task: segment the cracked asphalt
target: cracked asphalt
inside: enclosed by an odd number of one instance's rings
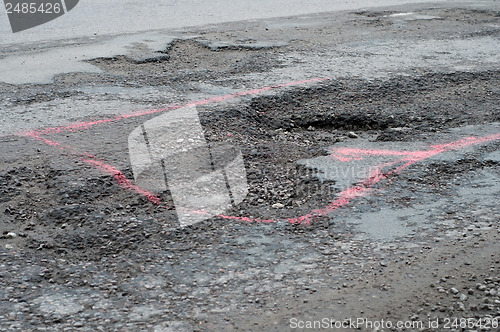
[[[406,327],[384,326],[377,331],[497,331],[500,318],[500,230],[499,217],[500,71],[499,62],[500,8],[496,2],[416,4],[227,23],[198,27],[81,40],[76,44],[40,44],[36,52],[30,45],[6,48],[0,55],[0,118],[0,330],[11,331],[278,331],[331,329],[316,323],[362,318],[373,321],[407,322]],[[231,143],[242,151],[249,195],[222,214],[187,227],[180,227],[170,191],[155,192],[157,205],[135,185],[127,138],[134,129],[157,116],[195,104],[208,147]],[[26,70],[21,73],[8,69],[26,59]],[[60,55],[54,66],[39,66]],[[377,328],[360,325],[357,330],[373,331]],[[460,326],[464,318],[476,324]]]

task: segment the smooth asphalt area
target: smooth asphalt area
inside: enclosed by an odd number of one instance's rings
[[[271,1],[247,1],[239,0],[235,1],[223,0],[210,1],[196,0],[183,1],[175,0],[160,1],[132,0],[123,1],[119,0],[106,1],[92,0],[82,0],[71,12],[45,25],[15,34],[10,29],[9,22],[5,11],[0,9],[0,45],[60,40],[75,38],[143,32],[152,30],[167,29],[175,29],[227,22],[299,15],[383,6],[430,2],[440,2],[436,1],[387,0],[379,1],[367,0],[345,1],[336,0],[292,1],[277,0]]]

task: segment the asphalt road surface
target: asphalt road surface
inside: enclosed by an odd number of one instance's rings
[[[401,331],[497,331],[500,317],[500,226],[499,222],[500,164],[500,8],[497,2],[377,3],[336,4],[315,2],[271,8],[254,2],[230,6],[200,4],[180,19],[168,8],[192,8],[180,3],[134,10],[145,21],[126,20],[133,2],[125,2],[115,14],[101,10],[79,29],[70,16],[83,18],[93,2],[87,1],[48,25],[9,37],[3,22],[0,63],[0,331],[274,331],[332,330]],[[116,20],[127,22],[125,30],[117,30]],[[56,33],[58,25],[67,28],[63,34]],[[110,2],[93,6],[116,7]]]
[[[267,1],[218,0],[209,2],[200,0],[181,1],[177,0],[158,1],[154,2],[145,0],[113,0],[109,1],[89,0],[81,0],[75,10],[57,20],[42,26],[12,35],[5,10],[0,10],[0,45],[55,40],[116,34],[134,33],[160,29],[173,29],[219,23],[317,13],[356,9],[368,7],[428,2],[432,1],[390,0],[377,1],[369,0],[343,1],[338,0],[290,1],[279,0]]]

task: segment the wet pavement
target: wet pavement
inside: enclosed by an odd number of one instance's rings
[[[500,316],[499,251],[499,128],[498,5],[482,3],[414,5],[221,24],[207,27],[109,38],[83,45],[44,47],[42,51],[19,50],[1,59],[0,112],[3,120],[0,141],[0,329],[16,331],[42,330],[127,331],[301,330],[291,322],[331,318],[339,321],[357,317],[425,322],[426,327],[398,329],[436,331],[428,322],[443,324],[453,317],[491,319]],[[210,171],[227,187],[232,206],[196,222],[183,223],[179,192],[168,174],[193,176]],[[229,160],[240,152],[244,165],[247,194],[241,202],[235,198],[230,177],[218,165],[217,153],[220,146],[236,146]],[[157,156],[185,139],[212,159],[203,170],[191,168],[198,154]],[[5,69],[23,57],[31,70],[20,75]],[[190,116],[190,126],[172,129],[169,115]],[[60,53],[61,66],[38,68],[37,63],[51,58]],[[213,192],[202,197],[209,206]]]

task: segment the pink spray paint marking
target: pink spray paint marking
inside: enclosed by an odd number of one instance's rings
[[[116,168],[110,165],[104,163],[100,161],[89,159],[81,159],[86,163],[90,165],[94,166],[103,171],[113,176],[116,182],[122,187],[136,192],[141,195],[145,196],[149,201],[157,205],[161,203],[161,199],[157,196],[135,185],[129,180],[125,176],[123,173]]]
[[[77,122],[63,126],[53,127],[35,130],[23,131],[16,134],[18,135],[25,136],[30,133],[37,135],[44,135],[57,134],[65,132],[71,132],[89,129],[95,126],[107,124],[126,119],[159,113],[180,108],[192,106],[199,106],[209,104],[218,103],[240,97],[254,95],[258,95],[271,90],[287,87],[302,85],[305,84],[330,80],[333,78],[315,78],[313,79],[291,82],[262,88],[249,90],[212,98],[200,100],[183,105],[171,105],[160,109],[139,111],[106,119],[83,122]]]
[[[392,164],[402,162],[406,162],[405,164],[395,169],[396,172],[405,168],[415,163],[448,151],[458,150],[472,145],[476,145],[500,139],[500,133],[478,138],[474,137],[468,137],[454,142],[437,145],[431,145],[429,150],[419,151],[398,151],[392,150],[370,149],[344,148],[332,148],[329,155],[333,158],[343,162],[348,162],[354,160],[362,160],[364,156],[401,156],[402,158]]]
[[[90,154],[78,152],[70,146],[68,145],[64,145],[55,141],[45,138],[33,131],[29,131],[29,132],[20,133],[19,136],[22,136],[31,138],[37,141],[38,141],[62,151],[66,151],[70,153],[71,154],[80,156],[88,158],[94,158],[94,156]]]
[[[39,141],[56,148],[62,151],[66,151],[73,155],[77,156],[84,162],[99,169],[100,170],[113,176],[114,179],[118,184],[122,188],[134,191],[145,197],[151,202],[158,205],[161,203],[161,199],[156,195],[135,185],[129,180],[126,177],[123,173],[116,168],[101,161],[94,159],[96,156],[86,153],[78,152],[68,145],[63,145],[59,143],[40,136],[32,132],[26,132],[23,136],[32,138],[33,139]]]
[[[283,221],[295,224],[301,224],[308,225],[317,217],[325,216],[342,207],[352,202],[353,199],[362,196],[370,195],[374,190],[373,186],[391,175],[400,173],[405,169],[414,164],[444,152],[458,150],[474,145],[482,144],[500,139],[500,134],[494,134],[483,137],[468,137],[451,143],[436,145],[432,145],[430,150],[422,151],[403,151],[364,149],[342,148],[335,148],[331,150],[331,157],[339,160],[343,162],[348,162],[354,160],[360,160],[365,156],[400,156],[404,157],[396,161],[377,165],[371,175],[364,179],[360,184],[351,187],[341,192],[338,198],[322,209],[316,209],[303,216],[281,220],[266,220],[220,215],[221,218],[249,222],[274,222]],[[382,169],[402,162],[407,162],[393,170],[383,173]]]
[[[401,156],[400,160],[376,166],[374,172],[358,184],[347,189],[338,194],[338,198],[325,207],[314,210],[307,214],[296,218],[280,219],[259,219],[246,217],[219,215],[218,217],[229,220],[234,220],[252,223],[262,223],[287,222],[293,224],[300,224],[309,225],[316,217],[325,216],[342,207],[349,204],[357,197],[369,195],[374,192],[373,186],[393,174],[398,174],[408,167],[418,162],[447,151],[451,151],[500,139],[500,133],[479,138],[468,137],[458,141],[439,145],[432,145],[430,150],[424,151],[404,151],[338,148],[332,149],[330,157],[345,162],[363,159],[364,156]],[[181,106],[170,106],[162,109],[142,111],[107,119],[85,122],[79,122],[64,126],[19,132],[17,135],[31,138],[63,151],[68,151],[90,165],[113,176],[116,182],[123,188],[134,191],[145,197],[154,204],[161,204],[161,198],[135,185],[118,169],[101,161],[95,160],[93,155],[86,153],[81,153],[68,146],[42,137],[42,135],[56,134],[64,132],[70,132],[89,129],[94,126],[115,122],[124,119],[143,116],[194,105],[201,105],[221,102],[247,95],[256,95],[273,89],[328,80],[332,78],[316,78],[245,91],[219,97],[198,101]],[[382,169],[402,162],[407,162],[389,172],[383,172]],[[205,213],[202,211],[197,211],[193,213]]]
[[[464,139],[446,144],[432,145],[430,150],[418,151],[402,151],[384,150],[364,149],[338,148],[332,149],[331,157],[344,161],[358,160],[364,156],[385,155],[393,156],[395,155],[404,157],[394,162],[384,163],[376,166],[372,174],[358,184],[347,189],[338,194],[338,198],[325,207],[314,210],[305,215],[293,218],[283,219],[262,219],[236,216],[218,215],[221,219],[241,221],[251,223],[266,223],[285,222],[293,224],[310,225],[316,218],[330,214],[336,210],[351,203],[355,198],[370,195],[374,190],[373,186],[392,175],[401,173],[405,169],[414,164],[444,152],[459,150],[470,146],[482,144],[500,139],[500,134],[495,134],[484,137],[468,137]],[[141,195],[145,196],[151,202],[157,204],[161,203],[160,198],[149,192],[135,185],[129,180],[116,168],[103,162],[92,159],[80,158],[85,162],[113,176],[115,180],[122,187],[136,192]],[[62,150],[70,148],[62,145],[56,142],[41,138],[32,133],[26,135]],[[393,170],[384,173],[382,169],[402,162],[407,162]],[[193,213],[205,213],[202,211],[193,211]],[[338,156],[350,156],[339,159]]]
[[[161,204],[161,199],[157,196],[135,185],[130,181],[116,168],[101,161],[94,160],[95,156],[88,153],[79,152],[68,145],[64,145],[49,139],[42,137],[44,135],[57,134],[65,132],[71,132],[89,129],[95,126],[116,122],[125,119],[143,116],[167,111],[189,106],[195,106],[221,102],[249,95],[257,95],[270,90],[329,80],[332,78],[314,78],[310,79],[292,82],[266,87],[239,92],[223,96],[215,97],[193,102],[186,105],[180,105],[168,106],[161,109],[140,111],[111,118],[99,120],[83,122],[77,122],[64,126],[54,127],[42,129],[23,131],[16,133],[17,136],[22,136],[31,138],[63,151],[67,151],[74,155],[78,156],[88,164],[93,166],[113,176],[116,182],[123,188],[134,191],[141,195],[145,196],[149,201],[155,204]]]

